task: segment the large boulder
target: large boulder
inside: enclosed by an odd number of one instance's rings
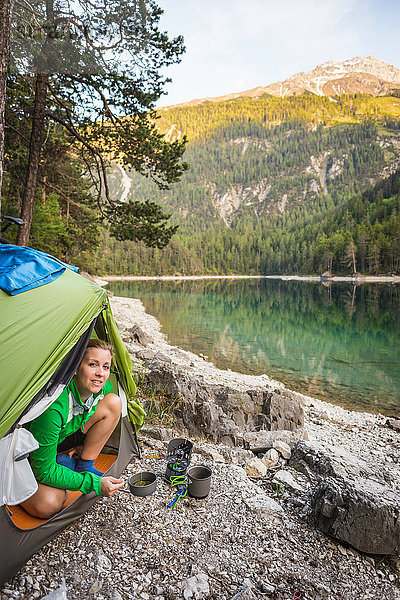
[[[328,477],[317,485],[313,491],[311,505],[317,526],[325,532],[365,553],[388,555],[399,555],[400,545],[400,496],[389,487],[372,480],[362,478],[348,479]]]
[[[324,444],[308,441],[299,441],[292,450],[292,455],[289,462],[290,466],[303,473],[312,479],[316,476],[324,477],[345,478],[361,478],[370,479],[383,484],[391,482],[390,474],[382,468],[378,469],[375,463],[370,463],[353,454],[346,448],[338,446],[332,447],[325,446]]]
[[[265,429],[272,430],[285,430],[294,431],[304,426],[304,415],[303,410],[298,400],[286,397],[278,393],[273,392],[266,397],[263,409],[263,416],[265,420]]]
[[[193,437],[207,438],[216,442],[220,442],[228,446],[235,446],[240,436],[240,432],[239,428],[231,418],[213,401],[209,400],[204,402],[188,401],[184,401],[181,413],[182,419],[178,429],[185,431],[186,436]]]
[[[176,365],[156,359],[146,362],[143,385],[153,392],[156,391],[164,395],[181,400],[175,416],[181,421],[177,424],[188,435],[195,437],[204,437],[230,445],[235,445],[245,432],[257,430],[277,430],[282,428],[293,432],[304,425],[304,415],[299,399],[281,395],[276,391],[265,389],[256,389],[240,390],[224,385],[217,385],[206,382],[202,377]]]
[[[306,475],[313,484],[310,499],[311,514],[317,526],[323,531],[363,552],[375,554],[398,555],[400,548],[400,495],[390,487],[391,478],[389,473],[375,462],[370,463],[351,453],[344,447],[328,447],[314,442],[300,441],[293,448],[289,465]]]
[[[197,399],[203,401],[207,400],[209,396],[208,390],[201,386],[186,370],[176,365],[170,364],[156,357],[154,360],[146,361],[145,366],[145,370],[142,385],[152,391],[156,391],[166,396],[173,398],[185,398],[185,400],[193,401]]]

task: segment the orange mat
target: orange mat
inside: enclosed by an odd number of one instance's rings
[[[15,506],[7,507],[8,513],[12,521],[19,529],[26,530],[35,528],[46,522],[46,519],[42,519],[34,517],[28,514],[19,504]],[[104,473],[108,470],[117,458],[116,455],[100,454],[95,463],[95,467],[100,471]],[[83,494],[81,491],[69,491],[68,497],[61,510],[63,510]]]

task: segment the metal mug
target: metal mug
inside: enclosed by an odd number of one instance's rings
[[[212,472],[209,467],[202,465],[190,467],[187,473],[188,481],[188,487],[187,487],[189,496],[200,499],[206,497],[210,492]]]

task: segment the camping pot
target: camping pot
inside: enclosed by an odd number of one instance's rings
[[[167,449],[167,460],[170,455],[175,455],[177,450],[182,451],[189,464],[190,463],[191,455],[193,447],[193,443],[189,440],[184,438],[173,438],[169,443]]]
[[[130,490],[131,493],[136,496],[143,497],[152,494],[156,490],[157,478],[156,474],[151,471],[142,471],[136,473],[130,477],[128,481]]]
[[[202,466],[194,466],[189,469],[187,474],[188,476],[188,494],[192,497],[200,499],[205,497],[209,494],[211,483],[211,479],[212,473],[211,469],[206,466],[200,465]]]

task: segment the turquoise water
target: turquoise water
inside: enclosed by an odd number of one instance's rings
[[[157,317],[171,344],[205,355],[219,368],[226,368],[243,373],[264,374],[283,382],[288,388],[352,409],[400,415],[400,286],[387,284],[366,284],[358,286],[336,283],[327,288],[318,282],[307,282],[272,280],[199,280],[170,282],[160,281],[120,282],[108,285],[117,296],[139,297],[149,313]]]

